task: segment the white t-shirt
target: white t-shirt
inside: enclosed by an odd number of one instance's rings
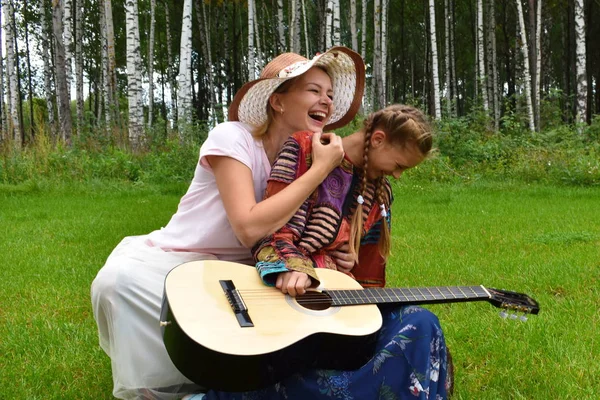
[[[153,232],[148,236],[147,243],[167,251],[187,251],[211,254],[222,260],[252,263],[250,250],[244,247],[236,237],[228,220],[217,186],[215,177],[205,156],[214,155],[232,157],[251,169],[256,202],[262,201],[271,167],[262,143],[251,135],[250,126],[239,122],[225,122],[212,129],[200,150],[200,158],[195,171],[194,177],[187,192],[180,201],[177,212],[173,215],[167,226]]]

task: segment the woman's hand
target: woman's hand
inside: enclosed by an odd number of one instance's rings
[[[283,292],[281,293],[288,294],[294,297],[297,295],[301,295],[305,293],[307,288],[311,286],[312,282],[310,277],[305,273],[294,271],[288,272],[283,272],[278,275],[275,286]]]
[[[333,258],[336,263],[338,271],[348,273],[354,268],[355,264],[355,258],[350,251],[350,247],[348,243],[346,243],[340,247],[336,250],[329,252],[329,255]]]
[[[344,156],[344,152],[342,144],[342,138],[333,133],[325,133],[317,132],[313,134],[312,141],[312,146],[313,166],[323,169],[326,174],[330,172],[340,164]]]

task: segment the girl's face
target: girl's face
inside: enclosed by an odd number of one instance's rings
[[[308,130],[315,132],[321,132],[324,128],[333,112],[333,90],[331,80],[328,74],[320,68],[314,67],[296,79],[284,93],[276,93],[272,95],[270,101],[275,113],[275,122],[280,125],[282,129],[287,129],[289,134],[299,131]]]
[[[371,138],[371,146],[369,150],[368,165],[366,172],[368,179],[374,180],[384,176],[391,176],[396,179],[400,178],[404,171],[417,165],[423,161],[425,157],[420,151],[416,144],[408,142],[405,147],[387,142],[384,131],[375,131]]]

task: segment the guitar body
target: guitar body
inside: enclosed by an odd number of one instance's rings
[[[165,346],[175,366],[189,379],[206,388],[228,391],[244,391],[257,389],[277,382],[295,373],[311,368],[343,369],[348,370],[357,369],[368,361],[373,353],[376,341],[376,335],[382,324],[381,313],[376,305],[357,305],[349,307],[328,307],[320,302],[312,309],[302,305],[295,299],[263,284],[255,268],[231,262],[209,260],[186,263],[173,269],[166,278],[161,321]],[[361,289],[360,285],[347,275],[331,270],[319,269],[320,288],[335,289]],[[239,313],[237,315],[223,287],[223,281],[230,281],[238,292],[247,311],[245,315],[251,321],[250,326]]]

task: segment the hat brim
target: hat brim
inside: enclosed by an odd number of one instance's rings
[[[326,68],[332,79],[334,111],[323,130],[329,130],[336,129],[347,124],[354,118],[360,107],[364,91],[365,79],[365,65],[359,54],[345,47],[333,47],[326,52],[310,60],[300,68],[282,78],[263,78],[246,83],[236,94],[229,108],[229,120],[242,122],[257,126],[264,124],[267,120],[267,104],[270,96],[283,82],[301,75],[314,66],[322,66]]]

